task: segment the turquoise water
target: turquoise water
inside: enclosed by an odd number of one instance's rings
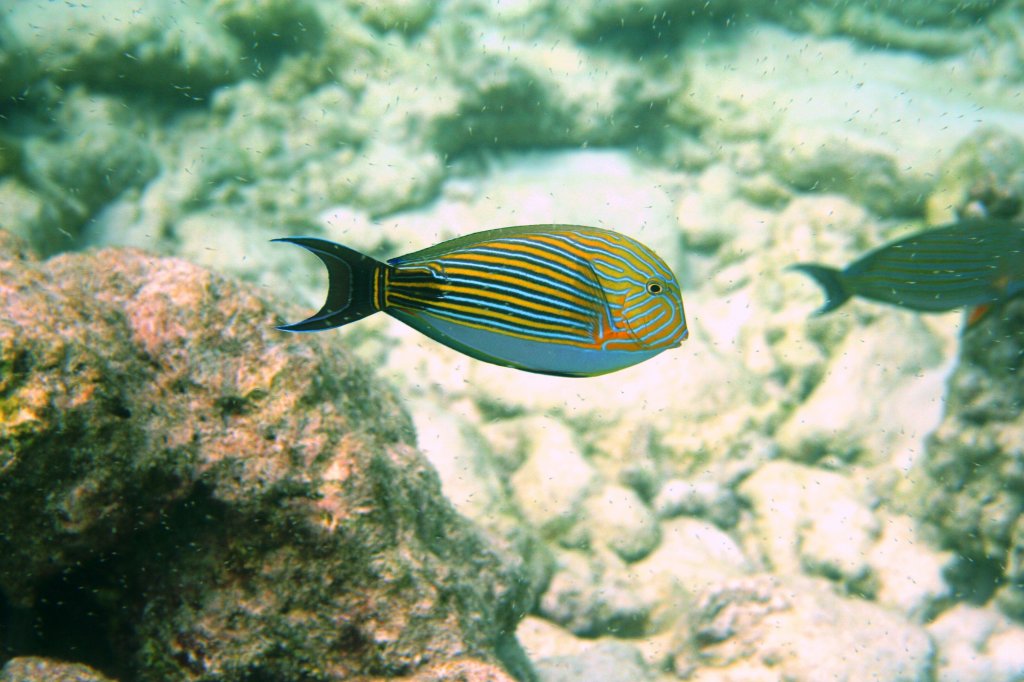
[[[971,331],[960,310],[933,315],[856,299],[820,319],[821,289],[785,267],[799,261],[842,267],[885,242],[966,216],[1020,220],[1024,203],[1024,6],[1019,1],[736,3],[675,1],[198,0],[172,4],[19,0],[0,10],[0,223],[45,262],[30,267],[83,279],[62,289],[60,274],[0,283],[0,563],[2,658],[30,655],[91,666],[115,679],[435,679],[431,667],[462,659],[534,680],[1024,679],[1024,424],[1020,420],[1020,299],[1001,303]],[[293,336],[272,329],[313,313],[327,291],[321,264],[273,238],[300,234],[336,241],[385,261],[446,239],[515,224],[580,224],[621,231],[649,246],[674,270],[691,332],[681,347],[596,379],[535,376],[471,359],[379,314],[326,334]],[[279,468],[323,518],[323,558],[359,548],[350,574],[330,563],[322,595],[275,601],[255,580],[282,549],[220,552],[230,542],[186,512],[256,525],[302,505],[264,496]],[[131,449],[52,444],[87,442],[61,415],[109,399],[117,370],[149,352],[153,388],[111,412],[127,415],[95,442],[119,442],[118,429],[135,429]],[[131,425],[161,405],[182,405],[177,422],[203,421],[205,381],[230,383],[236,392],[216,398],[225,444],[207,466],[181,433]],[[149,295],[169,301],[131,334],[95,334],[96,389],[75,402],[32,402],[59,384],[93,381],[61,345],[77,329],[136,320]],[[430,464],[416,481],[384,485],[344,513],[330,502],[347,481],[379,478],[329,449]],[[179,258],[225,279],[157,260],[128,266],[122,284],[60,259],[117,247],[141,248],[149,257]],[[286,401],[289,380],[259,377],[304,352],[347,367],[343,376]],[[35,290],[110,304],[102,315],[25,313],[22,298]],[[144,571],[226,563],[178,591],[145,590]],[[256,443],[275,440],[264,401],[299,424],[279,459],[255,457]],[[152,340],[179,328],[197,350],[186,363],[164,366]],[[387,586],[397,611],[366,603],[354,612],[348,584]],[[212,327],[185,312],[241,301]],[[308,546],[294,552],[303,586],[319,573]],[[376,554],[417,557],[401,580]],[[411,594],[445,594],[418,611]]]

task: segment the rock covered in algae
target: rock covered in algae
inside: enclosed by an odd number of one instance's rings
[[[68,663],[40,657],[26,656],[10,660],[0,671],[0,682],[112,682],[110,678],[84,665],[76,663]]]
[[[515,669],[522,657],[512,634],[525,597],[517,566],[488,543],[442,496],[437,475],[415,448],[409,419],[388,390],[327,338],[282,335],[273,328],[283,317],[246,288],[180,260],[154,258],[134,250],[108,250],[35,261],[0,232],[0,478],[0,606],[26,623],[7,656],[40,651],[126,678],[176,680],[397,678],[507,680],[499,661]]]
[[[51,6],[29,3],[14,3],[5,13],[12,38],[23,45],[28,59],[38,72],[47,74],[58,83],[84,82],[101,89],[119,90],[126,87],[165,96],[170,92],[182,100],[200,98],[217,85],[232,81],[244,75],[241,59],[245,52],[243,46],[235,42],[215,17],[198,3],[184,2],[175,7],[156,5],[126,11],[124,5],[116,0],[100,0],[86,5],[69,5],[56,10]],[[247,45],[254,43],[250,33]]]
[[[936,187],[925,203],[931,223],[951,222],[961,215],[968,215],[980,209],[986,214],[998,217],[1013,218],[1024,210],[1024,164],[1020,163],[1024,155],[1024,137],[998,126],[982,126],[960,142],[942,167]]]
[[[921,483],[922,515],[938,529],[942,542],[960,556],[959,569],[953,571],[950,579],[962,589],[973,584],[972,601],[985,601],[994,589],[1000,607],[1016,619],[1024,618],[1024,447],[1024,380],[1024,299],[1018,297],[995,310],[964,335],[958,364],[948,384],[945,418],[927,442],[927,457],[923,464],[927,476]]]

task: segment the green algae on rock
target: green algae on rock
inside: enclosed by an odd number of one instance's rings
[[[41,263],[21,256],[9,236],[0,237],[0,369],[0,509],[0,601],[27,614],[51,651],[117,674],[146,679],[242,680],[256,673],[275,679],[336,679],[413,676],[449,661],[475,660],[497,680],[507,679],[499,661],[526,678],[530,672],[511,633],[528,596],[515,561],[490,545],[442,496],[437,475],[413,446],[410,422],[389,391],[335,345],[279,338],[272,328],[282,315],[238,285],[182,261],[125,250],[59,256]],[[74,586],[63,607],[40,607],[68,589]],[[54,629],[74,611],[78,630]]]
[[[924,475],[916,487],[920,495],[920,516],[933,525],[943,545],[955,551],[959,558],[947,579],[972,602],[983,603],[994,594],[1001,609],[1017,620],[1024,620],[1024,493],[1024,383],[1024,298],[1019,297],[994,310],[963,337],[959,362],[948,383],[945,417],[927,442],[926,456],[922,464]]]
[[[937,184],[926,200],[927,217],[932,224],[950,221],[960,216],[978,214],[1012,219],[1024,210],[1024,145],[1024,137],[1000,126],[986,126],[978,129],[960,142],[942,165]]]
[[[10,660],[0,670],[0,682],[113,682],[110,678],[84,665],[76,663],[69,663],[40,657],[26,656]]]
[[[177,99],[203,97],[215,86],[235,80],[242,75],[241,48],[199,3],[188,1],[174,6],[159,4],[130,8],[118,0],[96,0],[86,5],[68,5],[57,10],[46,4],[15,2],[5,15],[12,34],[22,44],[37,70],[61,84],[86,82],[101,89],[118,91],[129,88]]]

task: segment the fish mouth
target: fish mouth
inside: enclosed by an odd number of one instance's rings
[[[681,328],[670,336],[653,339],[648,339],[635,331],[631,320],[625,319],[625,326],[629,334],[637,343],[641,347],[646,350],[662,350],[680,347],[682,343],[689,337],[689,329],[684,315],[681,321]]]
[[[689,332],[688,327],[684,326],[679,335],[677,339],[670,345],[666,348],[676,348],[681,347],[682,343],[689,338]]]
[[[661,351],[680,347],[685,340],[689,337],[689,329],[685,327],[673,337],[655,342],[645,342],[642,338],[638,338],[631,328],[628,330],[631,337],[635,339],[637,344],[638,348],[647,351]]]

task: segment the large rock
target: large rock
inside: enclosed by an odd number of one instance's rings
[[[880,532],[879,523],[872,511],[870,502],[851,480],[837,473],[808,467],[785,461],[775,461],[765,465],[743,482],[739,490],[753,509],[754,519],[747,531],[747,543],[781,575],[806,572],[853,584],[863,582],[871,572],[867,554]]]
[[[956,682],[962,680],[985,680],[989,682],[1007,682],[1024,679],[1024,628],[991,609],[984,609],[961,604],[951,609],[933,621],[927,628],[938,649],[937,664],[935,674],[936,682]]]
[[[873,325],[859,329],[848,335],[833,351],[820,382],[780,427],[776,435],[780,447],[794,458],[807,461],[836,458],[847,461],[869,462],[912,459],[920,448],[921,439],[941,421],[943,387],[952,366],[953,354],[946,337],[953,337],[952,329],[940,336],[925,322],[913,314],[889,309]],[[882,399],[849,399],[853,395],[886,397]]]
[[[441,21],[432,33],[439,60],[448,64],[451,81],[461,94],[458,109],[449,117],[441,117],[431,122],[439,150],[453,155],[473,149],[609,146],[634,140],[639,132],[656,133],[669,94],[679,85],[676,80],[656,77],[648,64],[640,60],[621,60],[597,51],[589,51],[556,33],[523,31],[521,27],[505,30],[474,22],[466,12],[456,21]]]
[[[977,129],[957,146],[944,164],[935,189],[926,202],[929,222],[936,224],[951,222],[961,215],[980,209],[990,215],[1012,218],[1024,209],[1024,138],[1011,129],[1005,129],[999,126],[989,126]]]
[[[944,572],[951,563],[952,553],[938,551],[924,541],[915,522],[909,516],[893,515],[885,518],[882,524],[882,531],[877,543],[869,550],[868,561],[871,566],[877,586],[875,595],[879,603],[910,616],[917,622],[926,622],[932,618],[939,606],[946,606],[953,593],[944,576]]]
[[[10,660],[0,671],[0,682],[111,682],[111,679],[82,664],[70,663],[32,656],[27,656]]]
[[[916,53],[863,49],[850,40],[818,39],[809,51],[807,34],[790,34],[765,25],[741,24],[724,29],[728,39],[707,41],[706,46],[689,54],[702,58],[685,60],[685,85],[667,109],[679,126],[701,127],[704,139],[755,139],[766,142],[766,171],[802,191],[826,191],[843,193],[882,215],[918,214],[942,164],[956,146],[984,122],[1018,130],[1021,123],[1019,108],[999,94],[981,117],[967,82],[982,76],[954,61],[932,61]]]
[[[808,31],[819,35],[833,33],[847,35],[876,49],[891,51],[899,50],[936,56],[962,53],[974,49],[993,32],[998,32],[1002,26],[1013,21],[1013,5],[999,0],[956,0],[895,2],[891,0],[872,0],[854,3],[822,0],[791,2],[783,0],[762,5],[756,10],[760,15],[774,19],[787,26],[802,32]],[[994,61],[991,54],[986,54],[985,61]]]
[[[159,172],[159,163],[148,139],[149,134],[122,102],[115,98],[87,94],[84,90],[75,88],[62,100],[55,117],[59,135],[39,135],[25,140],[20,177],[44,202],[43,218],[56,212],[59,222],[30,221],[25,224],[12,223],[37,250],[45,254],[74,248],[90,217],[105,204],[128,190],[143,186]]]
[[[571,431],[555,419],[537,419],[525,463],[509,478],[513,497],[528,522],[553,536],[564,533],[579,520],[583,504],[591,488],[597,480],[597,473],[581,452]]]
[[[957,590],[983,602],[996,588],[1000,606],[1016,619],[1024,619],[1024,474],[1024,380],[1024,298],[1018,297],[993,311],[963,336],[959,363],[948,384],[945,419],[929,438],[920,485],[920,514],[937,529],[942,543],[959,555],[959,568],[950,573]]]
[[[843,193],[880,214],[911,214],[920,208],[920,202],[927,185],[920,179],[908,173],[899,163],[898,151],[872,136],[854,136],[844,129],[812,128],[797,126],[783,126],[775,135],[769,148],[770,161],[780,178],[799,190],[806,191],[810,190]]]
[[[639,496],[631,489],[616,485],[606,485],[596,494],[588,498],[584,505],[585,514],[591,543],[612,551],[625,561],[632,562],[644,558],[656,547],[661,537],[656,517]]]
[[[528,675],[513,634],[524,584],[516,567],[480,535],[442,496],[437,475],[413,446],[412,425],[390,392],[326,337],[284,336],[272,328],[283,316],[239,285],[179,260],[154,258],[136,251],[107,250],[34,262],[0,232],[0,515],[0,606],[25,625],[4,641],[8,656],[44,647],[56,657],[80,661],[114,675],[152,679],[349,679],[360,676],[439,678],[435,672],[457,659],[479,667],[465,679],[507,679],[498,659]]]
[[[911,682],[930,678],[934,653],[932,643],[924,629],[906,622],[898,615],[867,601],[838,597],[823,581],[762,575],[730,581],[706,592],[689,613],[689,625],[682,630],[673,666],[679,675],[696,681],[784,679],[799,682],[821,680],[857,680],[878,679]]]
[[[573,655],[558,656],[542,659],[537,665],[539,679],[543,682],[577,682],[581,680],[591,680],[605,682],[646,682],[653,679],[653,674],[646,665],[641,654],[633,645],[622,642],[609,641],[596,644],[585,652]]]
[[[157,4],[131,8],[116,0],[99,0],[88,5],[70,5],[58,8],[32,3],[13,3],[7,13],[7,22],[14,37],[26,46],[30,60],[37,65],[37,69],[62,84],[80,82],[117,90],[128,88],[150,92],[183,104],[205,96],[213,87],[236,79],[244,73],[243,45],[236,42],[199,2],[189,1],[174,7]],[[253,43],[251,33],[246,44]]]
[[[662,633],[690,610],[694,597],[733,579],[750,573],[753,567],[737,543],[727,534],[708,522],[689,518],[681,518],[665,522],[662,527],[662,543],[651,555],[629,567],[629,574],[633,587],[651,607],[646,632]]]
[[[27,53],[26,47],[8,24],[8,16],[0,17],[0,64],[0,96],[6,98],[13,97],[24,90],[25,86],[35,77],[37,66]]]
[[[636,637],[644,633],[649,624],[651,612],[657,604],[639,592],[637,581],[618,557],[609,552],[596,556],[591,556],[583,552],[570,550],[561,552],[557,558],[558,565],[537,607],[538,614],[581,637],[596,637],[606,635],[621,637]]]

